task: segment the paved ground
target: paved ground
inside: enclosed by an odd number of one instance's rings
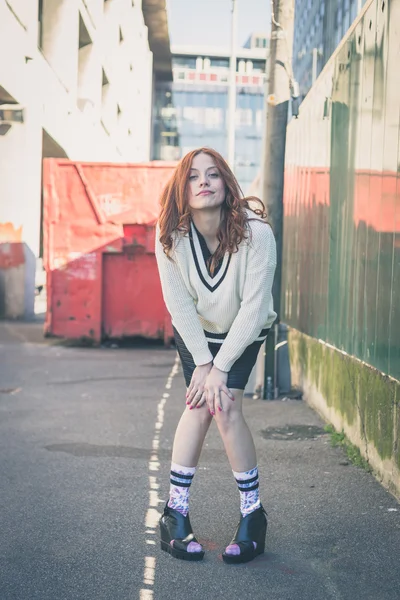
[[[225,566],[220,557],[221,549],[228,543],[238,518],[238,494],[215,427],[210,431],[192,491],[191,513],[197,534],[207,548],[206,560],[197,564],[176,561],[159,550],[156,526],[157,513],[167,495],[170,452],[174,431],[183,403],[183,381],[180,371],[174,373],[175,352],[155,347],[128,349],[94,349],[68,348],[42,342],[39,326],[0,324],[0,600],[112,600],[189,598],[195,600],[244,598],[264,600],[400,600],[399,553],[400,544],[400,506],[369,474],[353,466],[342,466],[343,451],[331,447],[321,421],[303,402],[268,402],[247,400],[246,413],[255,437],[262,475],[261,490],[270,521],[266,554],[246,566]]]

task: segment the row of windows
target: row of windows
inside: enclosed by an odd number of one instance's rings
[[[221,128],[225,122],[226,110],[219,108],[188,106],[174,108],[170,107],[162,107],[159,113],[164,122],[171,121],[179,127],[184,124],[190,122],[194,124],[201,125],[208,129]],[[235,112],[235,122],[237,127],[251,127],[255,125],[257,129],[262,127],[263,119],[263,110],[254,111],[249,108],[237,108]]]
[[[197,57],[182,57],[176,56],[172,58],[172,68],[190,69],[200,71],[205,71],[223,69],[229,69],[230,65],[230,62],[228,58],[221,58],[217,59]],[[262,60],[247,60],[239,58],[237,59],[236,68],[237,72],[241,73],[246,72],[265,72],[265,66],[266,62]]]
[[[255,42],[255,47],[258,48],[267,48],[267,39],[264,37],[256,37]]]
[[[156,106],[172,106],[175,110],[181,107],[192,106],[210,108],[218,108],[226,109],[228,105],[228,95],[227,91],[211,91],[208,89],[192,91],[191,89],[181,90],[177,90],[173,84],[172,90],[161,87],[156,89]],[[263,97],[262,93],[254,94],[238,93],[236,99],[237,108],[250,108],[254,111],[263,108]]]

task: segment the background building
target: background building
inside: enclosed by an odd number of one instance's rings
[[[202,146],[211,146],[227,158],[227,129],[229,70],[229,52],[219,48],[172,46],[173,83],[158,82],[156,86],[154,116],[154,148],[153,159],[172,160],[178,159],[192,149]],[[260,34],[255,34],[249,38],[245,48],[237,49],[237,66],[236,129],[235,172],[244,193],[256,176],[261,162],[266,57],[267,37]]]
[[[33,312],[33,305],[35,268],[30,266],[41,253],[41,181],[42,161],[43,157],[66,157],[76,160],[101,161],[148,161],[151,154],[151,114],[153,83],[153,49],[155,69],[163,77],[171,77],[171,69],[168,30],[164,0],[9,0],[0,2],[0,168],[0,258],[7,250],[4,244],[23,243],[25,255],[25,268],[8,273],[0,259],[0,313],[10,317],[27,316]]]
[[[296,0],[295,7],[295,19],[293,57],[293,65],[295,77],[299,83],[301,96],[305,96],[317,77],[360,11],[366,0]]]

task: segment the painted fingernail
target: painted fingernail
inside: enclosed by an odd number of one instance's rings
[[[218,409],[221,413],[222,412],[222,408],[220,407],[218,407]]]
[[[189,410],[191,410],[195,407],[192,406],[190,406]]]
[[[188,401],[187,400],[186,405],[189,405],[190,403],[190,401]]]
[[[213,417],[215,414],[215,412],[213,411],[211,413]]]

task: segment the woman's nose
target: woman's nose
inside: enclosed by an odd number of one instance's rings
[[[208,185],[208,179],[206,175],[202,175],[204,176],[200,176],[200,185],[203,186]]]

